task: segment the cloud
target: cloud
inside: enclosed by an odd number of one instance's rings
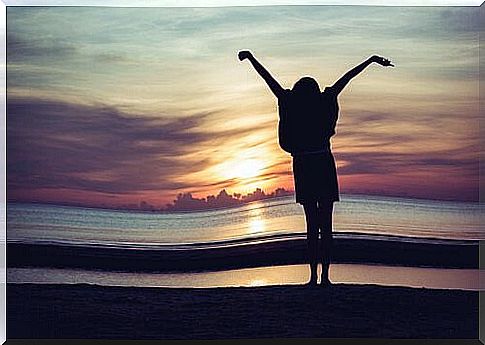
[[[52,58],[59,59],[74,55],[77,50],[74,44],[71,43],[58,37],[42,37],[22,36],[9,31],[7,32],[7,60],[11,63],[19,62],[27,60],[35,60]]]
[[[436,176],[436,170],[440,170],[442,174],[448,174],[460,176],[461,180],[467,177],[478,177],[478,159],[455,156],[450,157],[448,153],[443,152],[439,153],[428,152],[408,153],[384,152],[377,150],[376,151],[352,152],[340,152],[335,156],[346,163],[339,166],[338,171],[340,175],[377,174],[383,175],[392,174],[413,173],[419,171],[427,171]]]
[[[190,116],[172,116],[165,114],[153,117],[128,114],[116,108],[103,105],[88,105],[41,99],[9,97],[7,104],[7,182],[10,201],[15,198],[16,190],[73,190],[122,196],[127,194],[160,193],[161,198],[173,195],[178,191],[198,191],[233,187],[238,181],[234,178],[222,178],[209,173],[213,167],[243,149],[236,143],[262,128],[250,126],[213,130],[206,124],[214,121],[215,114],[209,113],[194,114]],[[430,133],[426,131],[419,135],[405,130],[403,125],[401,131],[375,131],[391,117],[385,113],[363,113],[342,127],[336,142],[341,145],[334,150],[339,164],[338,172],[342,176],[369,174],[387,175],[428,171],[436,176],[442,175],[455,176],[467,181],[475,180],[478,175],[478,159],[475,155],[477,146],[470,140],[455,144],[453,148],[446,147],[441,149],[426,144]],[[256,180],[248,179],[247,184],[273,180],[275,185],[279,185],[279,179],[291,175],[291,169],[285,160],[272,162]],[[400,150],[405,144],[418,145],[417,149]]]
[[[22,188],[26,196],[30,190],[58,190],[59,200],[67,196],[59,190],[69,188],[79,193],[107,193],[127,200],[126,194],[143,194],[137,201],[157,202],[153,194],[173,195],[181,191],[205,192],[217,188],[233,188],[239,179],[221,174],[219,167],[248,157],[264,159],[266,167],[257,181],[245,179],[242,183],[269,180],[277,186],[290,178],[289,157],[277,150],[275,124],[277,116],[273,97],[257,74],[236,59],[237,49],[250,48],[284,86],[289,86],[303,73],[313,75],[321,81],[333,81],[369,54],[380,53],[395,60],[397,68],[383,71],[373,66],[350,85],[341,98],[341,116],[333,143],[341,175],[380,174],[432,170],[436,175],[447,174],[466,184],[477,176],[478,148],[478,14],[473,8],[361,8],[320,6],[278,7],[261,8],[161,9],[111,8],[8,8],[8,85],[9,93],[8,108],[8,179],[9,195]],[[165,114],[149,117],[158,109],[164,109]],[[100,100],[103,105],[91,105]]]
[[[185,175],[205,169],[212,164],[212,157],[194,154],[205,147],[222,145],[229,137],[241,135],[251,129],[234,129],[216,132],[203,132],[198,129],[209,114],[206,113],[180,117],[163,115],[163,119],[128,115],[112,107],[64,103],[59,101],[22,98],[9,98],[7,104],[7,153],[8,189],[10,194],[17,189],[63,188],[108,193],[124,194],[145,191],[173,191],[182,188],[194,187],[190,182],[184,182]]]
[[[294,191],[289,191],[283,188],[276,188],[273,192],[266,194],[262,189],[258,188],[252,192],[243,195],[239,193],[235,193],[231,195],[224,189],[220,191],[217,195],[208,195],[204,198],[194,198],[191,193],[179,193],[176,198],[172,203],[166,205],[166,209],[171,210],[193,210],[212,209],[236,206],[245,203],[267,199],[276,197],[280,197],[293,195]],[[147,206],[145,202],[145,207]]]

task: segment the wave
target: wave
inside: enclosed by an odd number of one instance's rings
[[[271,234],[265,234],[215,241],[208,241],[184,243],[154,243],[150,244],[133,242],[120,242],[116,243],[96,242],[85,242],[57,240],[29,239],[7,240],[7,243],[15,244],[42,245],[73,246],[77,247],[115,249],[144,250],[184,250],[209,249],[244,246],[282,241],[297,240],[306,239],[306,233],[273,233]],[[389,242],[396,242],[420,244],[447,245],[478,245],[479,242],[474,240],[464,240],[444,239],[425,237],[420,238],[414,237],[391,235],[371,234],[367,234],[352,232],[340,232],[333,235],[334,239],[345,240],[359,240]]]

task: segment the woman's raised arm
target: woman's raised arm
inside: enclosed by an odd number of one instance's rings
[[[278,98],[282,96],[284,92],[284,90],[281,86],[271,75],[264,66],[261,65],[252,54],[250,51],[240,51],[238,54],[239,60],[242,61],[248,59],[258,73],[265,81],[275,96]]]
[[[384,58],[376,55],[374,55],[349,71],[341,77],[338,81],[334,83],[331,88],[338,94],[339,94],[350,81],[353,78],[363,71],[367,67],[374,62],[379,64],[383,66],[390,66],[395,67],[389,60]]]

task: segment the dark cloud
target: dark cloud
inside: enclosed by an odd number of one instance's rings
[[[209,114],[198,114],[186,117],[177,117],[149,118],[140,116],[128,115],[114,108],[105,106],[89,106],[37,99],[7,98],[7,164],[9,193],[18,189],[41,188],[62,188],[120,194],[144,191],[173,191],[177,189],[195,187],[180,181],[180,177],[202,170],[213,163],[210,156],[197,156],[187,159],[187,154],[194,153],[203,148],[220,145],[235,135],[243,135],[246,130],[235,129],[216,133],[201,132],[198,128]]]
[[[364,174],[392,174],[421,171],[425,170],[442,169],[443,172],[452,173],[459,172],[463,177],[468,176],[478,176],[478,159],[469,158],[451,154],[451,152],[427,152],[405,153],[384,152],[377,150],[375,151],[351,152],[338,152],[337,158],[346,162],[346,164],[339,167],[338,172],[343,175]]]
[[[352,129],[337,131],[339,140],[351,139],[354,144],[351,146],[356,146],[361,150],[370,149],[374,149],[374,148],[382,150],[387,148],[391,145],[397,146],[401,143],[406,143],[414,141],[417,139],[415,135],[407,134],[400,134],[391,132],[387,133],[383,132],[377,132],[371,129],[365,129],[357,130],[353,125]]]
[[[44,89],[47,87],[59,86],[60,82],[70,74],[73,67],[73,64],[66,69],[57,68],[57,66],[68,61],[72,61],[73,57],[78,56],[78,50],[74,44],[61,38],[51,36],[21,35],[12,33],[11,30],[7,32],[6,52],[7,60],[7,88],[24,87],[31,88],[34,86],[40,89]]]
[[[191,193],[179,193],[176,198],[172,203],[166,205],[166,209],[171,210],[178,210],[182,211],[193,210],[214,209],[237,206],[245,203],[278,197],[288,196],[293,195],[293,191],[289,191],[283,188],[278,188],[268,194],[258,187],[257,189],[250,193],[243,195],[239,193],[235,193],[231,195],[224,189],[220,191],[217,195],[209,195],[204,198],[194,198]],[[145,208],[147,205],[145,202]]]
[[[13,63],[25,61],[34,61],[39,59],[50,58],[61,59],[74,54],[78,51],[76,47],[66,39],[50,36],[41,36],[23,35],[15,34],[8,30],[6,43],[7,51],[7,59],[8,63]]]
[[[478,176],[478,155],[474,137],[468,136],[462,131],[456,131],[452,123],[459,125],[462,120],[456,118],[455,114],[442,114],[430,113],[425,116],[412,114],[404,116],[383,112],[349,112],[348,121],[338,124],[336,141],[346,142],[345,146],[335,150],[335,157],[345,162],[339,169],[339,174],[345,175],[362,174],[390,174],[437,169],[445,173],[454,173],[459,172],[463,176]],[[441,145],[446,141],[455,147],[444,150],[437,150],[436,145]],[[412,152],[410,144],[417,148]]]
[[[97,62],[108,63],[110,64],[115,63],[121,63],[130,62],[130,58],[129,60],[128,55],[111,52],[106,52],[100,54],[94,55],[93,59]]]

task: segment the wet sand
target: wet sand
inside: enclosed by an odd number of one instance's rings
[[[180,289],[154,288],[108,287],[83,284],[64,285],[7,284],[7,338],[91,338],[128,339],[196,339],[261,338],[439,338],[478,338],[478,292],[471,291],[422,289],[368,285],[352,285],[336,284],[329,288],[297,286],[278,286],[241,288]]]
[[[7,267],[41,267],[95,269],[121,271],[168,272],[190,272],[223,270],[280,265],[304,264],[308,262],[306,255],[307,245],[305,238],[213,248],[195,249],[190,247],[175,250],[162,247],[155,249],[136,249],[113,247],[41,244],[7,243]],[[357,263],[378,264],[394,266],[452,268],[478,268],[479,248],[477,241],[444,241],[440,244],[405,242],[396,237],[396,241],[388,241],[357,239],[334,239],[332,263]]]

